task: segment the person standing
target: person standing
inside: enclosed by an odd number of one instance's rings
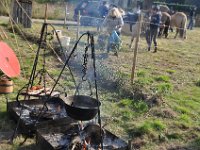
[[[196,13],[195,10],[196,12],[196,7],[192,8],[194,9],[191,8],[189,16],[189,21],[190,19],[188,26],[187,30],[188,29],[193,30],[193,28],[195,20]]]
[[[80,2],[74,10],[74,19],[76,22],[80,11],[80,15],[86,15],[86,11],[87,13],[86,8],[87,7],[89,2],[86,0],[84,0]]]
[[[124,24],[124,22],[121,14],[118,9],[119,8],[115,8],[115,7],[111,9],[105,19],[102,25],[102,27],[105,27],[108,34],[111,36],[113,32],[115,32],[118,34],[116,35],[120,37],[121,31]],[[110,47],[109,42],[108,40],[107,51],[108,52],[110,51]],[[118,52],[114,53],[117,54],[117,53]]]
[[[148,51],[152,50],[151,49],[152,40],[154,43],[154,51],[152,52],[157,52],[157,38],[160,25],[161,17],[161,13],[160,15],[158,6],[154,6],[152,10],[152,16],[151,14],[150,19],[149,32],[147,36],[148,36],[147,41],[148,47]]]
[[[112,8],[109,12],[104,21],[102,25],[102,26],[106,28],[106,31],[110,34],[115,30],[117,33],[119,37],[121,32],[122,27],[124,24],[124,22],[121,14],[118,9],[119,8]]]
[[[101,6],[99,6],[99,15],[101,18],[105,18],[107,16],[109,9],[109,7],[106,1],[103,1]]]

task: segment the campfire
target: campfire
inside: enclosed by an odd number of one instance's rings
[[[43,65],[43,68],[36,73],[39,54],[41,45],[47,41],[42,41],[42,39],[47,39],[41,37],[40,45],[38,50],[29,82],[26,87],[20,90],[15,102],[8,103],[8,112],[18,121],[17,126],[15,131],[20,127],[28,134],[36,132],[37,141],[36,141],[40,149],[57,150],[65,149],[68,150],[116,150],[126,150],[128,146],[126,142],[106,130],[102,128],[100,110],[101,103],[98,98],[97,81],[97,77],[95,61],[94,36],[88,32],[82,35],[77,42],[68,57],[57,79],[51,77],[45,68],[45,63]],[[83,57],[83,71],[82,82],[87,81],[86,75],[89,56],[91,55],[94,77],[94,91],[95,95],[88,96],[79,94],[79,86],[75,87],[76,91],[74,95],[69,96],[65,92],[65,98],[62,99],[53,95],[57,84],[65,90],[65,87],[58,83],[61,77],[63,72],[66,67],[70,70],[68,64],[71,57],[75,51],[80,40],[85,34],[88,38]],[[56,83],[47,91],[46,74]],[[43,26],[41,36],[48,32],[47,28],[48,24],[46,22]],[[38,74],[41,80],[36,84],[34,82]],[[19,100],[19,95],[24,96],[24,100]],[[89,84],[90,90],[92,94],[92,86]],[[30,97],[36,97],[39,99],[30,99]],[[91,50],[91,54],[87,53],[90,48]],[[74,78],[72,72],[70,71],[72,78]],[[32,85],[44,85],[45,86],[34,86]],[[92,124],[88,124],[88,121],[93,122]],[[82,123],[77,124],[78,121]],[[45,62],[44,54],[43,58]]]
[[[101,145],[100,147],[101,140],[101,136],[99,133],[100,129],[98,125],[94,124],[89,124],[85,126],[83,130],[80,131],[80,128],[78,124],[73,124],[75,125],[68,126],[56,127],[49,130],[51,131],[45,129],[41,129],[37,131],[37,137],[36,135],[38,145],[41,149],[58,150],[64,149],[69,150],[101,150]],[[103,149],[106,150],[126,150],[128,147],[127,143],[121,139],[104,129],[103,132]]]

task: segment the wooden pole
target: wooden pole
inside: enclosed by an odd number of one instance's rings
[[[48,7],[48,3],[46,3],[45,10],[45,14],[44,23],[48,22],[47,21],[47,13]]]
[[[78,13],[77,25],[77,29],[76,40],[78,40],[79,36],[80,24],[80,10]]]
[[[0,36],[3,41],[4,38],[3,31],[1,30],[1,26],[0,29]]]
[[[128,150],[133,150],[133,148],[131,140],[129,140],[128,143]]]
[[[140,39],[141,28],[142,22],[142,14],[140,14],[139,16],[139,20],[138,24],[139,22],[139,26],[138,30],[135,44],[134,55],[132,69],[131,80],[131,84],[133,84],[135,76],[136,64],[137,60],[138,46]]]
[[[66,20],[67,16],[67,2],[65,5],[65,13],[64,24],[63,28],[67,27],[66,26],[67,18]]]
[[[2,32],[0,32],[0,37],[3,41],[4,37],[2,36]]]
[[[3,28],[0,27],[0,30],[3,35],[7,40],[8,38],[8,37],[6,33]]]

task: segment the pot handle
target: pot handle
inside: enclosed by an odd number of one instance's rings
[[[80,93],[79,89],[81,85],[82,85],[84,81],[82,81],[81,81],[76,88],[75,91],[74,95],[80,95]],[[86,80],[85,81],[87,81],[89,85],[90,95],[91,97],[93,95],[92,88],[90,81]]]

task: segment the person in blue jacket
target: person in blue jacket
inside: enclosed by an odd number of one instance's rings
[[[161,12],[160,14],[158,6],[154,6],[152,9],[152,15],[150,17],[150,24],[149,37],[147,41],[148,45],[148,51],[152,50],[151,49],[152,40],[154,43],[154,52],[157,52],[157,38],[160,25],[161,17]]]

